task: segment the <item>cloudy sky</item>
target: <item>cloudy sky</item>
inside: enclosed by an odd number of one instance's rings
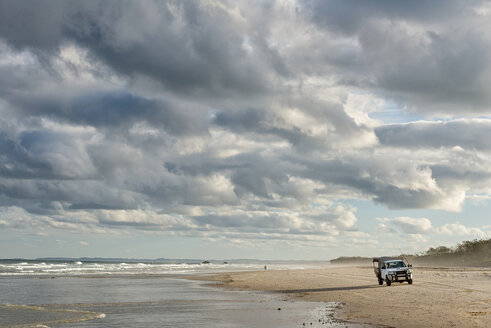
[[[491,3],[486,1],[335,1],[313,0],[243,1],[7,1],[0,1],[0,257],[81,256],[298,259],[328,259],[342,255],[373,255],[423,251],[429,247],[491,237]]]

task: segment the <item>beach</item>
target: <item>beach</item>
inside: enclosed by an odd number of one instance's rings
[[[212,263],[208,264],[185,263],[165,264],[158,263],[90,262],[52,262],[7,260],[0,263],[0,327],[35,327],[39,326],[91,328],[128,326],[145,328],[154,327],[251,327],[262,328],[278,326],[285,327],[367,327],[487,327],[491,319],[491,268],[413,267],[414,284],[405,283],[379,286],[371,266],[364,265],[340,266],[326,264],[308,265],[296,263],[269,264],[264,271],[264,264],[253,263],[239,264]]]
[[[414,267],[414,282],[411,286],[406,283],[379,286],[371,266],[331,266],[320,269],[294,270],[267,270],[252,272],[223,273],[196,277],[192,279],[215,281],[220,286],[231,289],[267,291],[282,294],[294,301],[340,302],[345,305],[334,315],[339,319],[353,322],[395,327],[488,327],[491,320],[491,268]]]

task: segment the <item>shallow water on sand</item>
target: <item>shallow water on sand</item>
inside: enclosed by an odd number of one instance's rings
[[[51,327],[209,327],[302,327],[305,325],[312,327],[346,327],[345,323],[332,323],[328,315],[334,304],[286,301],[283,296],[260,293],[229,291],[204,286],[199,282],[180,279],[164,276],[80,276],[76,277],[60,276],[47,277],[11,276],[0,276],[0,327],[34,327],[39,324]]]

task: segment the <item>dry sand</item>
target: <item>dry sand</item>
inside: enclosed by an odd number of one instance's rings
[[[393,327],[491,327],[491,268],[413,268],[414,285],[396,283],[391,286],[379,286],[371,267],[330,266],[324,269],[263,271],[253,272],[224,273],[205,277],[205,280],[216,281],[228,288],[278,292],[288,294],[293,300],[298,299],[312,301],[330,301],[341,302],[347,304],[335,315],[340,319],[362,323],[368,323]]]

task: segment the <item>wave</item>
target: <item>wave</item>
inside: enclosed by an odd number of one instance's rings
[[[192,263],[153,263],[133,262],[129,263],[125,262],[82,262],[78,261],[70,262],[9,262],[0,263],[0,276],[19,275],[101,275],[144,274],[191,274],[213,272],[264,270],[264,264],[252,263]],[[291,264],[272,264],[267,267],[271,269],[300,269],[309,267],[305,265]]]

